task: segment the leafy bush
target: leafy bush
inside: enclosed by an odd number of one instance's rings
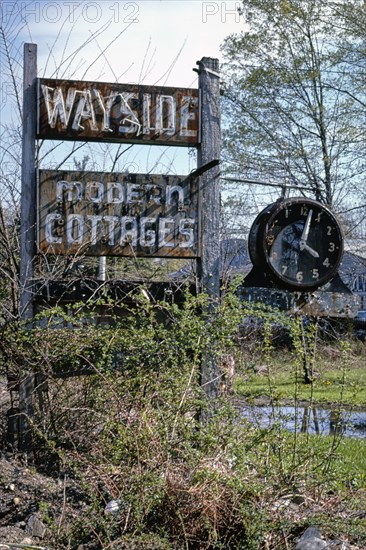
[[[265,546],[274,548],[283,537],[284,520],[273,517],[283,493],[295,496],[306,486],[319,497],[324,487],[324,473],[332,477],[332,458],[337,450],[333,442],[309,448],[309,439],[285,433],[277,427],[259,429],[241,417],[226,395],[219,392],[225,371],[218,369],[210,387],[202,385],[201,369],[212,369],[228,353],[239,357],[242,343],[238,328],[244,319],[255,317],[263,320],[265,328],[259,344],[269,357],[272,352],[271,330],[281,324],[290,334],[295,353],[299,353],[304,342],[299,322],[267,308],[240,303],[233,289],[227,292],[220,305],[213,306],[207,296],[194,297],[187,292],[183,305],[149,302],[142,293],[136,297],[134,307],[121,309],[108,302],[88,305],[76,305],[47,311],[37,316],[32,326],[6,327],[2,344],[3,364],[19,379],[35,371],[42,388],[42,399],[37,403],[31,423],[35,464],[52,474],[67,472],[79,485],[86,506],[77,518],[51,506],[47,510],[47,522],[55,525],[50,542],[57,547],[73,548],[82,543],[89,549],[116,548],[258,549]],[[97,312],[102,308],[107,323],[99,323]],[[306,349],[311,355],[314,351],[310,339]],[[112,513],[105,507],[113,501]],[[87,368],[88,376],[80,375]]]

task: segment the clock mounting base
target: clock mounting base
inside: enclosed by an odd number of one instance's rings
[[[312,317],[353,318],[357,313],[360,307],[359,300],[343,282],[338,274],[324,286],[312,291],[293,291],[285,289],[281,289],[273,287],[273,283],[259,270],[254,267],[238,290],[240,299],[254,303],[261,303],[292,314],[306,315]]]

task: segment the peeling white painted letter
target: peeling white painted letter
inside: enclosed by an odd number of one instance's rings
[[[170,240],[166,240],[169,234],[173,237],[174,235],[174,223],[175,223],[173,218],[160,218],[159,223],[159,247],[174,247],[174,242],[173,238]]]
[[[84,220],[83,215],[73,214],[68,216],[67,221],[66,227],[67,243],[71,245],[72,244],[81,244],[83,239],[84,224]]]
[[[188,218],[186,219],[180,220],[179,226],[179,230],[181,235],[187,239],[182,241],[178,244],[182,248],[190,248],[194,246],[194,230],[195,220],[192,218]]]
[[[54,234],[55,228],[55,223],[57,223],[57,220],[61,219],[61,215],[57,213],[47,214],[45,221],[45,237],[47,242],[51,244],[56,243],[62,243],[62,237]]]
[[[140,237],[140,245],[144,247],[151,247],[155,246],[156,235],[155,230],[150,229],[146,229],[146,226],[155,224],[157,219],[150,217],[141,217],[140,224],[140,228],[141,232]]]

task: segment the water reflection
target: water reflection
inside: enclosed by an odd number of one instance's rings
[[[342,434],[346,436],[361,438],[366,438],[366,411],[347,411],[336,409],[328,409],[305,405],[297,407],[289,406],[253,406],[245,403],[241,408],[243,416],[260,427],[270,427],[275,423],[279,424],[282,428],[293,431],[323,435],[338,435]]]

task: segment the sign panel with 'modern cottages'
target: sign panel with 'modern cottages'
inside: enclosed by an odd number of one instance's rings
[[[38,120],[37,137],[47,139],[120,142],[182,146],[197,146],[200,140],[199,131],[199,94],[197,89],[162,87],[127,84],[119,84],[51,79],[38,79]]]
[[[40,252],[48,254],[82,254],[98,256],[175,257],[194,258],[199,256],[198,227],[198,179],[187,176],[159,175],[40,170],[39,175],[39,202],[38,247]]]

